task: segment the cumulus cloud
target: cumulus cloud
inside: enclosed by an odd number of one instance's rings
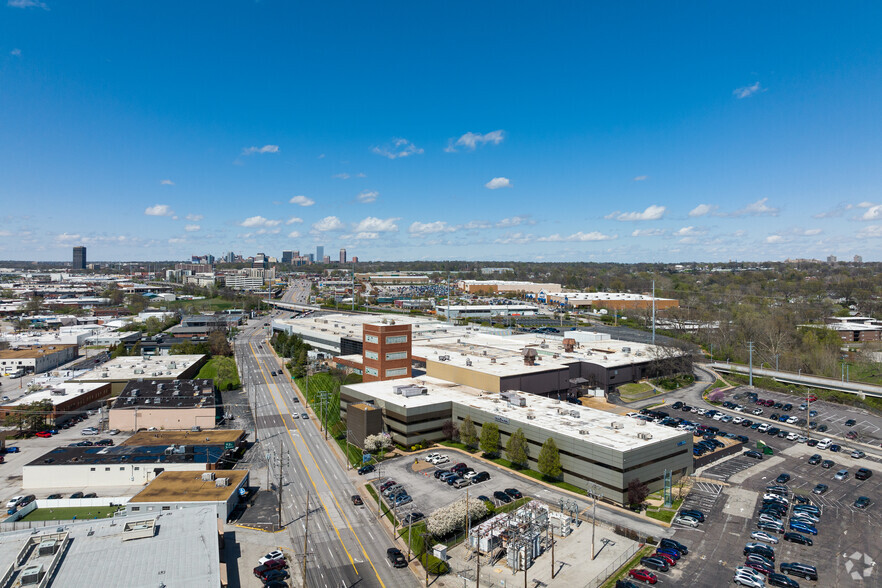
[[[529,216],[523,215],[519,215],[521,216],[516,216],[502,219],[494,225],[498,228],[507,228],[521,225],[522,224],[535,224],[535,221],[532,221]]]
[[[657,220],[663,217],[666,211],[666,206],[651,205],[641,212],[624,212],[616,211],[606,216],[606,219],[613,219],[620,221],[640,221]]]
[[[273,227],[281,224],[282,220],[272,219],[268,219],[259,215],[257,216],[249,217],[240,223],[240,226],[247,227]]]
[[[267,144],[261,147],[254,146],[248,147],[243,149],[242,155],[263,154],[270,153],[278,153],[280,150],[278,145]]]
[[[350,174],[344,172],[342,173],[336,174],[332,176],[332,178],[341,179],[348,179],[351,177]]]
[[[813,218],[819,219],[830,218],[835,218],[843,216],[846,212],[855,208],[855,205],[848,203],[841,203],[835,208],[813,215]],[[865,203],[868,207],[873,205],[870,203],[864,202],[857,205],[857,207],[863,207]]]
[[[160,181],[161,186],[162,185],[165,185],[172,186],[176,184],[171,180],[169,179],[164,179]]]
[[[45,10],[49,10],[49,7],[45,3],[38,0],[8,0],[7,6],[11,7],[20,8],[40,8]]]
[[[186,220],[194,222],[198,222],[204,218],[204,216],[200,214],[189,214],[185,216]]]
[[[297,223],[302,223],[304,219],[297,217],[290,217],[284,224],[289,225]]]
[[[520,232],[514,232],[498,238],[494,240],[494,243],[501,244],[523,244],[530,243],[536,240],[535,235],[527,234]]]
[[[66,233],[58,234],[55,238],[57,242],[63,243],[78,242],[82,240],[81,235],[79,234],[71,234],[64,232]]]
[[[466,230],[471,230],[488,229],[492,227],[491,223],[485,221],[477,220],[473,220],[466,223],[461,227]]]
[[[483,134],[468,132],[464,134],[457,139],[449,139],[445,152],[451,153],[457,151],[456,147],[463,147],[469,150],[475,150],[478,145],[488,144],[497,145],[504,141],[505,133],[502,129]]]
[[[877,220],[882,218],[882,205],[871,205],[867,207],[865,211],[859,218],[864,221]],[[868,203],[860,203],[863,204],[870,204]]]
[[[511,181],[507,178],[503,177],[495,177],[485,184],[486,188],[493,190],[501,188],[508,188],[512,187]]]
[[[786,241],[785,237],[782,235],[776,234],[765,237],[765,242],[768,244],[775,244],[782,243]]]
[[[295,238],[299,238],[301,235],[301,233],[297,231],[293,231],[288,234],[288,238],[295,239]]]
[[[408,232],[412,235],[423,235],[455,231],[456,229],[450,226],[444,221],[437,221],[426,223],[416,222],[415,220],[408,229]]]
[[[382,232],[391,232],[398,231],[398,227],[396,223],[401,218],[394,218],[382,219],[374,217],[367,217],[355,225],[354,232],[358,233],[367,232],[373,232],[377,233]]]
[[[882,225],[868,225],[860,229],[862,230],[857,233],[857,237],[862,238],[877,238],[882,237]]]
[[[700,204],[689,212],[688,217],[699,217],[706,216],[714,212],[718,209],[718,205],[704,204]]]
[[[313,230],[319,232],[325,232],[341,230],[345,228],[343,224],[337,216],[328,216],[311,225]]]
[[[298,195],[293,197],[289,201],[289,203],[294,204],[305,207],[312,206],[315,202],[314,200],[303,195]]]
[[[759,92],[765,91],[765,89],[761,87],[760,82],[756,81],[753,85],[736,88],[733,92],[733,94],[736,98],[741,99],[747,98]]]
[[[777,216],[780,211],[778,208],[767,206],[768,198],[763,198],[752,203],[741,209],[732,212],[729,216],[739,217],[742,216]]]
[[[362,203],[370,203],[375,202],[380,193],[376,191],[369,191],[365,190],[358,194],[357,200]]]
[[[185,231],[190,232],[195,232],[200,230],[201,226],[197,224],[191,224],[185,226]]]
[[[698,235],[706,233],[706,229],[701,228],[697,228],[693,226],[686,226],[674,232],[673,235],[677,237],[689,237]]]
[[[646,175],[639,175],[635,177],[634,176],[633,181],[644,181],[648,179],[648,176]]]
[[[394,138],[391,143],[381,146],[373,146],[370,150],[374,153],[392,159],[408,157],[415,154],[420,154],[424,153],[424,149],[418,147],[404,138]]]
[[[380,234],[376,232],[361,232],[349,237],[353,240],[374,240],[379,238]]]
[[[169,205],[162,204],[158,204],[146,208],[144,214],[151,216],[173,216],[174,214]]]
[[[609,235],[596,231],[586,233],[582,232],[574,233],[568,236],[562,236],[559,234],[555,234],[548,236],[539,238],[538,241],[543,242],[582,242],[599,241],[612,240],[616,239],[619,235]]]
[[[22,53],[20,49],[16,48],[15,48],[10,51],[10,55],[18,57],[19,55],[20,57]]]
[[[661,229],[635,229],[631,234],[632,237],[650,237],[661,236],[665,234],[665,230]]]

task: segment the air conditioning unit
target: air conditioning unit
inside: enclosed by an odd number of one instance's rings
[[[206,472],[201,475],[201,480],[204,481],[214,481],[216,477],[215,473],[211,472]]]
[[[652,437],[651,433],[645,432],[639,432],[637,435],[638,438],[644,440],[650,440]]]
[[[587,429],[580,429],[579,432],[579,434],[584,435],[589,435],[589,430]]]
[[[215,481],[215,486],[218,487],[225,487],[230,485],[230,478],[217,478]]]
[[[611,428],[614,429],[622,429],[624,428],[624,424],[620,422],[612,422],[611,424]]]

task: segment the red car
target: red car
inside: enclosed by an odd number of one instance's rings
[[[643,569],[632,569],[627,573],[630,577],[644,582],[650,584],[657,584],[657,576],[653,573],[647,570]]]
[[[47,431],[40,431],[36,433],[37,438],[38,437],[45,438],[50,438],[52,435]]]
[[[254,568],[253,572],[256,577],[263,579],[267,572],[278,569],[283,569],[289,567],[285,558],[278,558],[280,559],[267,560],[265,563]]]
[[[656,557],[664,559],[670,567],[676,567],[676,560],[671,556],[667,554],[659,552],[652,553],[652,557]]]
[[[810,403],[814,402],[818,400],[818,397],[814,395],[809,395],[807,399],[808,402]]]

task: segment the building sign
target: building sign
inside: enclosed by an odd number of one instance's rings
[[[507,418],[499,416],[495,416],[495,421],[504,424],[508,425],[510,422]]]
[[[235,449],[235,442],[229,441],[228,441],[224,443],[224,449],[227,450],[231,450]]]

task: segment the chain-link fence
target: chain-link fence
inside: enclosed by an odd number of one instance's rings
[[[596,588],[602,584],[620,568],[632,558],[642,546],[638,544],[631,544],[626,551],[617,558],[594,578],[585,584],[585,588]]]

